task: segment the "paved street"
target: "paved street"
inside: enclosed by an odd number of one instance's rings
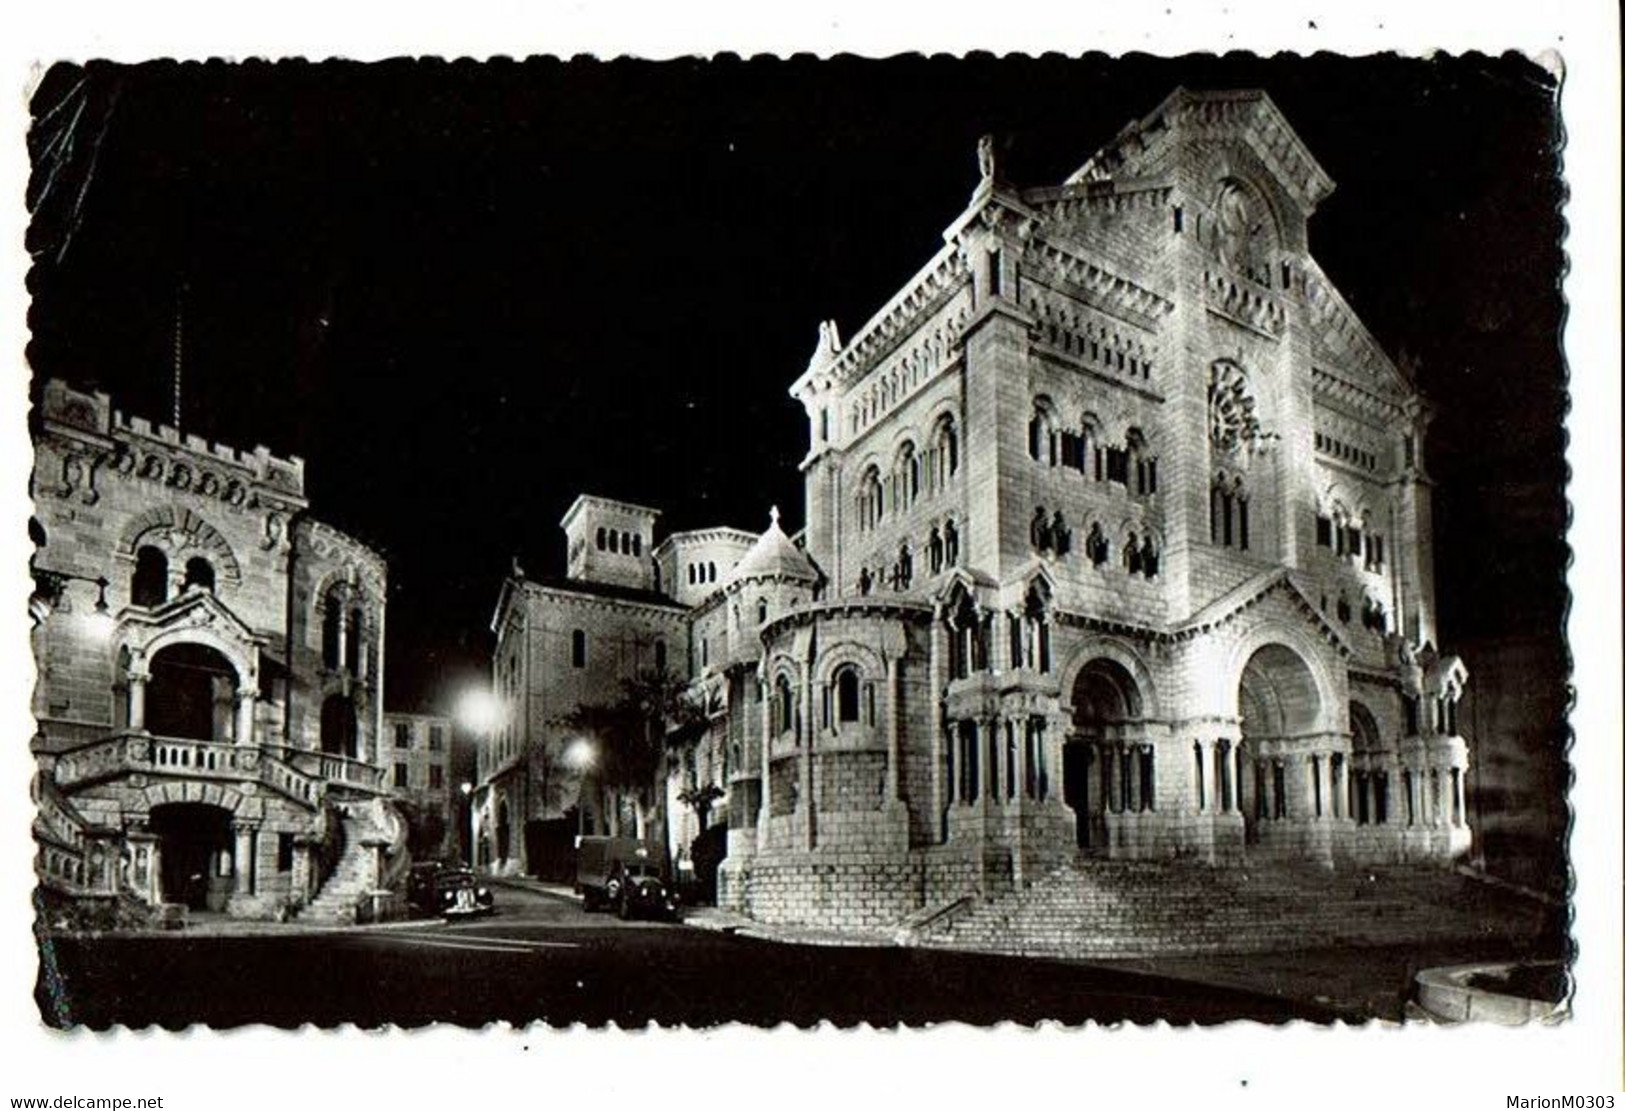
[[[338,933],[256,936],[57,939],[47,946],[38,996],[43,1016],[55,1024],[183,1026],[195,1020],[213,1025],[394,1024],[516,1022],[710,1025],[721,1022],[874,1024],[1061,1020],[1206,1022],[1331,1017],[1329,1012],[1242,991],[1116,969],[933,951],[790,945],[670,924],[620,921],[607,914],[588,915],[566,898],[505,887],[498,889],[499,914],[484,921]]]

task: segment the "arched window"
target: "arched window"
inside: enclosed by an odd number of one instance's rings
[[[905,442],[898,451],[893,481],[895,507],[900,512],[915,500],[918,494],[918,466],[913,442]]]
[[[865,472],[859,486],[858,501],[859,518],[862,529],[874,529],[884,519],[884,491],[878,467],[871,466]]]
[[[664,672],[667,665],[667,649],[666,642],[662,639],[656,639],[654,647],[654,653],[655,667],[658,672]]]
[[[959,558],[959,535],[954,521],[950,518],[944,522],[943,540],[944,546],[944,562],[947,567],[956,566]]]
[[[714,562],[708,562],[707,569],[708,581],[715,583],[717,576],[717,570]]]
[[[944,485],[946,481],[957,473],[959,458],[959,444],[956,426],[952,415],[944,417],[938,425],[934,441],[936,479],[939,486]]]
[[[324,666],[330,669],[336,669],[340,666],[344,616],[344,597],[341,587],[335,586],[328,591],[323,603],[322,628],[322,657]]]
[[[357,718],[354,705],[350,698],[341,694],[332,694],[324,701],[321,708],[320,737],[321,749],[325,753],[353,758],[357,757]]]
[[[168,586],[168,558],[161,549],[151,546],[143,546],[136,552],[136,563],[131,582],[131,603],[136,606],[151,607],[160,605],[167,600]]]
[[[757,607],[757,621],[758,625],[766,623],[768,616],[768,604],[765,598],[758,600]]]
[[[1033,414],[1029,420],[1028,435],[1028,449],[1030,457],[1035,461],[1051,466],[1057,464],[1057,437],[1053,416],[1046,399],[1040,398],[1035,404]]]
[[[346,662],[348,669],[353,676],[359,677],[361,673],[361,662],[364,654],[363,639],[363,615],[360,608],[354,608],[349,611],[347,629]]]
[[[605,551],[607,547],[607,531],[604,527],[600,527],[596,530],[595,539],[595,545],[598,551]]]
[[[197,587],[213,592],[215,585],[215,574],[212,566],[206,558],[195,556],[187,560],[182,591]]]
[[[1137,495],[1148,496],[1157,491],[1157,459],[1150,454],[1144,435],[1138,427],[1131,427],[1126,434],[1127,468],[1127,478],[1131,488]]]
[[[641,536],[635,533],[631,538],[631,551],[634,556],[641,556]]]
[[[781,674],[775,682],[775,700],[776,722],[780,735],[793,730],[795,721],[794,695],[788,678]]]
[[[586,666],[587,644],[585,630],[577,629],[571,632],[571,662],[573,667],[582,668]]]
[[[621,534],[611,529],[607,535],[608,551],[613,554],[619,552],[619,539]]]
[[[835,675],[836,718],[839,723],[854,723],[860,721],[860,699],[861,683],[857,668],[853,665],[847,664],[838,669]]]
[[[1240,478],[1227,480],[1224,474],[1215,477],[1210,493],[1210,539],[1213,544],[1248,550],[1250,544],[1247,494]]]

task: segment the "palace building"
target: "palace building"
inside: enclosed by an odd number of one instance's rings
[[[301,459],[240,451],[117,411],[106,394],[80,392],[55,379],[44,384],[34,426],[33,621],[37,871],[49,905],[128,905],[203,913],[345,921],[372,913],[406,860],[404,826],[387,799],[389,751],[382,730],[386,565],[374,551],[309,515]]]
[[[1425,436],[1430,408],[1314,261],[1308,221],[1334,185],[1265,93],[1177,91],[1058,184],[1023,188],[1005,180],[991,142],[983,141],[980,183],[935,255],[849,340],[828,322],[791,394],[807,412],[804,529],[792,538],[773,520],[761,535],[721,528],[654,539],[654,510],[585,496],[567,514],[568,576],[555,585],[510,578],[496,613],[495,686],[511,711],[481,766],[480,839],[492,867],[527,867],[519,825],[573,820],[581,831],[604,829],[589,770],[569,767],[569,709],[656,662],[686,671],[709,726],[681,744],[668,792],[676,853],[698,829],[679,800],[706,782],[724,792],[710,813],[728,829],[720,900],[759,919],[839,926],[892,924],[969,893],[985,900],[1027,888],[1051,871],[1113,861],[1323,869],[1451,861],[1469,848],[1464,779],[1469,757],[1456,720],[1467,669],[1437,646]]]

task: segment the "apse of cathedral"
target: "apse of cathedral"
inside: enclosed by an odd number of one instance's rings
[[[709,529],[654,540],[656,510],[585,496],[566,515],[569,575],[555,584],[509,579],[495,617],[497,685],[524,735],[556,757],[570,741],[569,710],[587,694],[652,665],[680,670],[706,715],[699,739],[686,739],[667,785],[670,847],[680,861],[706,823],[684,800],[709,783],[719,796],[706,817],[727,829],[718,898],[762,920],[853,926],[890,924],[963,895],[1021,891],[1052,872],[1120,861],[1323,868],[1452,861],[1470,845],[1463,790],[1468,754],[1455,722],[1467,669],[1436,645],[1426,430],[1430,411],[1407,370],[1385,353],[1310,254],[1310,219],[1334,185],[1263,91],[1176,92],[1055,185],[1007,181],[992,138],[979,147],[981,180],[931,258],[853,335],[822,323],[810,363],[790,389],[809,420],[802,530]],[[644,832],[643,819],[593,786],[591,770],[536,790],[548,760],[513,742],[482,763],[479,845],[490,868],[536,870],[519,826],[572,818],[576,832]]]

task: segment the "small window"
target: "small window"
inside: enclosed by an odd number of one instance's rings
[[[360,608],[350,610],[347,632],[346,657],[346,666],[351,675],[358,677],[361,675],[361,663],[364,651],[363,642],[363,617]]]
[[[439,725],[434,725],[429,728],[428,741],[428,747],[430,751],[442,751],[444,748],[444,727]]]
[[[860,714],[860,681],[856,667],[849,665],[838,670],[836,677],[836,700],[837,720],[842,723],[858,722]]]
[[[758,599],[757,608],[757,621],[758,625],[766,623],[768,616],[768,605],[766,599]]]
[[[398,789],[406,789],[409,785],[409,765],[405,763],[394,763],[394,773],[393,777],[394,787]]]
[[[136,565],[131,584],[131,603],[136,606],[151,607],[161,605],[167,600],[168,584],[168,561],[164,551],[152,546],[143,546],[137,551]]]
[[[428,768],[428,787],[432,790],[439,790],[444,788],[444,770],[442,764],[430,764]]]
[[[191,557],[186,564],[183,591],[196,587],[213,592],[215,588],[215,574],[212,565],[204,557]]]
[[[396,748],[407,749],[411,748],[411,737],[412,729],[409,723],[399,722],[394,725],[394,743]]]
[[[654,651],[655,667],[657,671],[664,672],[667,665],[667,647],[664,639],[657,639],[654,646]]]
[[[571,632],[571,662],[573,667],[578,668],[585,667],[587,652],[586,635],[583,630],[578,629]]]
[[[595,541],[596,550],[602,551],[606,550],[607,544],[607,529],[600,527],[596,530]]]
[[[294,833],[280,832],[277,836],[277,847],[276,868],[279,873],[286,873],[292,871],[295,842]]]

